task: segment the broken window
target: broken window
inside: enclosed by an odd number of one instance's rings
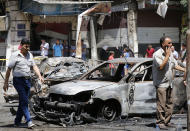
[[[143,65],[145,64],[138,66],[132,73],[131,78],[130,76],[130,80],[134,81],[135,82],[141,82],[148,81],[152,81],[152,65]]]
[[[124,64],[112,64],[114,65],[114,69],[112,73],[110,66],[109,67],[109,63],[107,63],[103,65],[95,70],[91,73],[89,73],[89,75],[87,77],[88,80],[98,80],[107,81],[118,82],[120,79],[121,81],[122,75]]]

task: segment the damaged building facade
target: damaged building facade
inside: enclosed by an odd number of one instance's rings
[[[177,49],[180,49],[181,37],[180,32],[182,15],[183,13],[178,1],[172,0],[168,3],[168,10],[165,19],[156,14],[158,3],[155,3],[150,0],[137,0],[138,9],[135,10],[134,18],[136,21],[136,25],[130,24],[130,9],[129,5],[130,1],[119,2],[115,1],[111,2],[112,5],[111,10],[105,13],[98,12],[83,16],[80,29],[81,37],[84,41],[85,47],[87,48],[86,53],[88,58],[101,59],[100,52],[99,52],[104,46],[108,47],[108,50],[116,50],[116,57],[119,57],[120,48],[125,44],[133,48],[132,50],[143,56],[148,44],[152,44],[155,47],[159,46],[159,38],[164,35],[170,36]],[[50,52],[49,56],[52,56],[51,49],[52,51],[52,46],[56,39],[67,40],[68,48],[76,45],[77,33],[79,20],[78,16],[89,9],[93,8],[97,4],[100,2],[96,1],[59,1],[29,0],[11,0],[7,1],[2,1],[2,6],[4,5],[6,9],[4,7],[4,14],[2,14],[1,23],[5,22],[1,30],[0,29],[2,42],[1,47],[1,58],[9,58],[12,52],[17,51],[21,38],[29,38],[32,42],[31,49],[35,55],[39,55],[41,40],[42,36],[45,37],[46,41],[50,43]],[[130,45],[130,36],[129,32],[133,30],[137,33],[136,36],[135,41],[138,46],[134,47]],[[105,3],[110,3],[109,1],[105,1]],[[69,52],[67,54],[69,57]]]
[[[180,49],[181,37],[181,31],[180,33],[181,25],[181,20],[183,12],[182,11],[180,6],[179,1],[174,1],[170,0],[168,4],[168,9],[165,18],[163,18],[156,13],[158,7],[158,3],[151,2],[150,0],[147,0],[142,3],[139,1],[138,10],[136,11],[137,15],[136,21],[137,27],[136,29],[138,45],[138,52],[139,56],[144,57],[146,49],[148,45],[148,44],[152,44],[154,48],[159,47],[159,41],[160,37],[164,36],[169,36],[172,40],[177,51],[181,50]],[[106,16],[103,25],[98,27],[98,33],[97,44],[98,48],[100,48],[106,45],[109,47],[119,47],[123,46],[123,44],[129,45],[129,29],[131,25],[128,17],[128,13],[129,7],[127,6],[117,6],[124,9],[121,11],[113,10],[111,16]],[[158,1],[161,2],[165,0],[163,0],[162,1]]]

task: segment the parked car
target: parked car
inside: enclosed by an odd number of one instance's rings
[[[135,113],[152,114],[156,112],[156,91],[153,85],[152,76],[152,64],[153,60],[150,58],[120,58],[108,61],[107,61],[90,70],[82,76],[76,80],[71,81],[58,84],[49,87],[49,93],[47,97],[41,97],[37,95],[32,97],[30,104],[30,108],[38,117],[47,121],[55,121],[70,125],[70,124],[77,123],[81,121],[94,118],[96,120],[100,118],[110,121],[114,120],[117,117],[126,117],[131,113]],[[174,84],[175,86],[174,88],[178,87],[178,92],[176,96],[180,96],[179,92],[184,93],[182,89],[185,89],[182,83],[182,78],[178,77]],[[181,99],[176,99],[178,104],[177,107],[182,105],[185,101],[185,95],[183,94]],[[124,71],[123,71],[125,64],[129,64],[130,68],[128,72],[128,75],[124,75]],[[112,76],[109,64],[113,64],[115,68],[115,72]]]

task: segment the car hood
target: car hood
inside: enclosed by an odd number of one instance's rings
[[[67,82],[55,85],[50,87],[49,93],[51,94],[52,93],[58,94],[69,95],[74,95],[80,92],[93,90],[101,87],[102,88],[116,83],[112,82],[98,81],[83,81],[79,80],[77,81]]]

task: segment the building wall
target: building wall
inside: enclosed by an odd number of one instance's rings
[[[180,27],[181,25],[181,23],[182,11],[176,10],[170,10],[170,7],[169,7],[165,17],[165,19],[164,19],[157,14],[156,11],[157,10],[142,10],[138,11],[138,18],[137,23],[138,27]]]
[[[137,32],[137,33],[139,44],[155,44],[159,43],[159,38],[165,34],[166,35],[171,37],[173,42],[175,43],[179,43],[179,28],[177,27],[138,27]],[[105,45],[113,47],[122,46],[120,45],[127,44],[128,42],[127,37],[127,28],[120,28],[116,29],[112,29],[100,30],[98,32],[98,47],[102,47]]]
[[[6,58],[9,58],[13,52],[17,51],[21,40],[24,38],[30,38],[30,24],[29,15],[27,14],[22,13],[24,12],[19,11],[18,6],[18,1],[16,0],[10,0],[12,1],[7,1],[6,4],[7,9],[5,10],[9,13],[6,14],[9,16],[9,20],[8,21],[9,25],[7,37],[6,42],[7,47],[6,52]]]
[[[159,46],[159,40],[161,36],[165,35],[171,37],[172,40],[174,44],[178,50],[179,52],[180,46],[180,32],[181,20],[182,12],[173,10],[169,10],[166,15],[165,19],[161,18],[160,16],[156,14],[156,10],[141,10],[138,12],[137,25],[137,36],[139,44],[139,54],[144,55],[148,44],[153,44],[154,48],[155,47]],[[113,13],[112,12],[111,17],[107,16],[104,21],[103,26],[99,26],[97,41],[98,47],[102,47],[106,45],[110,47],[116,47],[120,46],[124,44],[128,45],[127,26],[127,22],[126,13],[128,12],[120,12],[118,13]]]
[[[170,36],[175,44],[176,43],[179,48],[180,38],[181,12],[173,10],[168,10],[165,20],[156,14],[156,10],[140,10],[138,13],[137,25],[138,25],[137,31],[138,35],[137,34],[139,45],[139,53],[143,54],[148,44],[153,44],[154,47],[159,45],[159,38],[164,35]],[[106,45],[110,47],[116,47],[121,46],[124,44],[128,44],[127,27],[127,12],[118,12],[116,13],[112,13],[111,16],[106,16],[102,26],[98,26],[97,39],[97,47],[100,48]],[[7,1],[7,10],[10,15],[10,28],[8,32],[8,36],[6,41],[7,47],[7,58],[9,58],[12,52],[16,51],[21,40],[24,36],[18,38],[18,24],[25,24],[25,30],[24,28],[25,33],[26,33],[24,37],[29,38],[30,38],[30,20],[29,22],[30,17],[22,12],[18,10],[18,4],[17,0]],[[33,16],[32,21],[35,23],[41,22],[42,23],[58,23],[67,22],[72,23],[72,39],[74,40],[76,37],[76,30],[77,16],[68,17],[60,16],[59,17],[55,16]],[[85,19],[82,23],[81,29],[82,33],[82,39],[85,39],[88,48],[90,46],[89,23],[89,19]]]

